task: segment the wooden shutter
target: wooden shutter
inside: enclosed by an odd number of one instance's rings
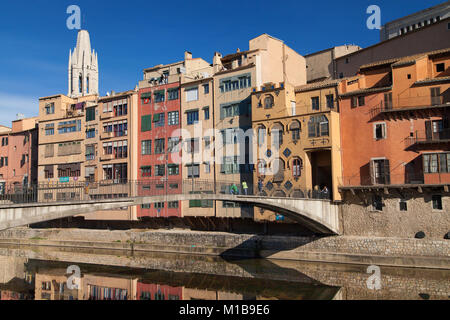
[[[425,121],[425,130],[426,138],[427,140],[431,140],[432,138],[433,133],[432,132],[432,121]]]
[[[390,184],[390,164],[388,159],[385,159],[384,162],[384,184]]]

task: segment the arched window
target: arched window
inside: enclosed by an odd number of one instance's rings
[[[266,135],[266,127],[262,125],[261,124],[258,128],[257,132],[258,136],[258,144],[260,147],[264,144]]]
[[[272,169],[273,177],[274,175],[273,181],[278,183],[283,182],[284,178],[285,164],[283,160],[279,158],[278,158],[273,161],[271,169]]]
[[[90,86],[89,79],[89,75],[86,79],[86,93],[89,93]]]
[[[284,128],[282,124],[278,122],[276,123],[275,123],[271,130],[272,134],[272,144],[274,148],[275,149],[279,149],[279,148],[283,143],[283,138]]]
[[[299,158],[297,158],[293,160],[292,171],[294,178],[299,178],[301,175],[302,164],[302,160]]]
[[[274,99],[272,95],[269,95],[265,97],[264,102],[264,107],[265,109],[269,109],[273,107],[274,103]]]
[[[260,176],[264,176],[266,173],[266,164],[264,160],[259,160],[258,163],[258,175]]]
[[[83,92],[82,88],[83,86],[82,84],[83,80],[82,75],[79,75],[79,93],[82,93]]]
[[[292,139],[294,142],[300,140],[300,136],[301,126],[300,122],[298,120],[294,120],[290,125],[290,127],[289,128],[292,133]]]

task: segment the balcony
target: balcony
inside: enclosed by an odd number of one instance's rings
[[[105,154],[101,156],[100,159],[102,161],[108,161],[113,160],[115,159],[114,154]]]
[[[425,118],[432,116],[440,115],[445,109],[450,107],[450,103],[449,99],[442,96],[417,96],[419,97],[398,98],[394,98],[393,101],[380,101],[375,107],[370,110],[371,119],[378,118],[385,118],[394,120],[398,119],[400,120],[414,118],[414,117]]]
[[[103,140],[113,138],[115,137],[115,133],[113,132],[103,132],[102,134],[101,132],[100,139]]]
[[[417,147],[421,145],[439,144],[446,143],[450,143],[450,129],[444,129],[438,132],[430,132],[431,130],[427,132],[426,130],[420,131],[415,131],[414,135],[409,137],[405,138],[405,144],[406,148]]]
[[[105,112],[100,115],[100,119],[102,120],[109,119],[113,117],[114,117],[114,112],[112,111],[108,111],[110,112]]]

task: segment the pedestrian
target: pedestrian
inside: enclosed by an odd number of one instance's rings
[[[231,187],[231,194],[236,195],[238,194],[238,189],[236,185],[237,184],[233,184]]]
[[[242,185],[244,192],[245,195],[248,195],[248,186],[245,180],[244,182],[243,180]]]
[[[322,193],[323,199],[329,199],[329,191],[326,185],[325,185],[323,189],[322,188]]]

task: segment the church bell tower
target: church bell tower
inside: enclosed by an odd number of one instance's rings
[[[88,31],[84,30],[78,31],[77,43],[73,53],[70,49],[69,57],[68,72],[68,96],[74,98],[89,95],[98,94],[98,58],[97,53],[93,50],[91,51],[90,37]]]

